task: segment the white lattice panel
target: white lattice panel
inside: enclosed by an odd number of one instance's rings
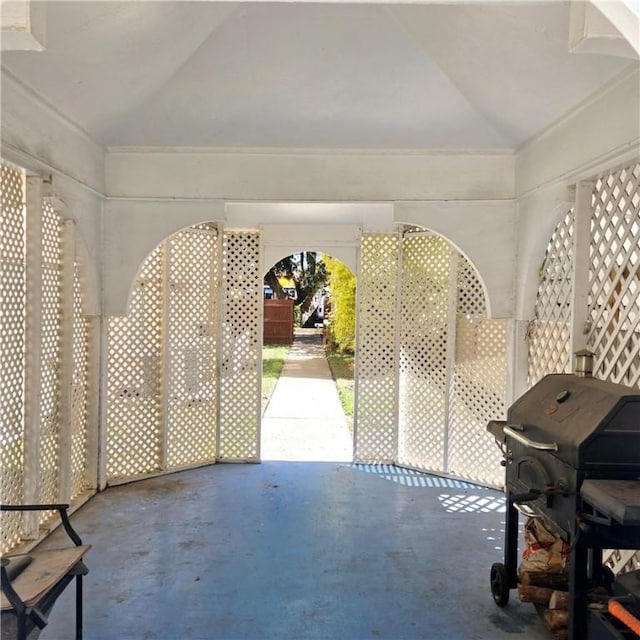
[[[220,370],[220,415],[219,458],[233,460],[254,460],[258,458],[261,369],[261,346],[260,335],[262,292],[262,276],[260,266],[260,234],[253,231],[225,231],[223,239],[223,260],[222,267],[224,294],[224,303],[222,329],[222,360]]]
[[[439,237],[420,234],[415,237],[408,236],[403,239],[399,369],[400,373],[398,459],[400,463],[431,470],[442,470],[444,461],[447,388],[447,346],[451,256],[449,244]]]
[[[73,289],[73,312],[72,355],[73,359],[71,413],[71,443],[70,460],[65,463],[70,464],[71,480],[71,500],[85,491],[89,483],[87,476],[88,468],[87,448],[88,444],[88,414],[89,346],[89,320],[84,313],[83,304],[83,293],[79,265],[75,261]]]
[[[575,220],[574,210],[570,210],[556,228],[548,244],[540,272],[540,276],[537,293],[534,319],[530,324],[527,332],[529,356],[528,382],[531,387],[545,375],[552,373],[563,373],[571,371],[571,326],[573,287],[573,268],[574,257],[573,240]]]
[[[216,359],[218,323],[217,301],[218,244],[216,227],[203,226],[182,231],[168,240],[168,308],[169,376],[167,383],[167,430],[167,464],[170,469],[206,462],[214,462],[216,458],[217,414],[217,388]]]
[[[40,181],[34,177],[27,181],[22,172],[2,164],[2,233],[0,237],[0,250],[2,273],[0,350],[2,354],[0,459],[2,463],[2,502],[22,504],[25,500],[45,502],[67,501],[87,489],[87,438],[88,330],[82,306],[83,293],[77,268],[72,298],[65,307],[63,278],[74,273],[73,225],[66,225],[68,245],[63,240],[64,220],[51,199],[42,200]],[[6,550],[18,544],[23,534],[35,539],[38,535],[38,517],[24,518],[16,514],[2,514],[2,548]],[[46,523],[52,513],[41,513],[40,524]]]
[[[589,314],[591,327],[588,336],[588,346],[596,355],[594,373],[597,377],[629,386],[640,386],[640,162],[611,172],[598,180],[594,188],[590,260],[589,285]]]
[[[463,256],[459,254],[457,262],[457,303],[456,308],[457,314],[464,316],[468,319],[486,317],[487,313],[485,292],[476,270],[474,266]]]
[[[456,345],[455,364],[451,390],[448,442],[447,472],[458,477],[496,486],[504,484],[504,471],[500,464],[502,456],[493,438],[487,434],[486,425],[491,420],[505,418],[506,373],[506,322],[502,320],[491,320],[458,315],[456,330]],[[476,289],[478,309],[485,295]]]
[[[609,567],[616,575],[638,570],[640,570],[640,552],[633,550],[605,550],[603,553],[603,565]]]
[[[589,348],[596,354],[594,376],[629,386],[640,387],[640,163],[635,163],[602,176],[596,183],[592,199],[593,210],[592,214],[589,283],[589,312],[591,328],[588,337]],[[613,549],[605,558],[605,562],[616,573],[623,573],[640,568],[640,552]]]
[[[23,469],[24,433],[23,413],[24,409],[25,296],[25,238],[24,177],[23,172],[3,163],[1,167],[0,186],[0,276],[2,284],[0,292],[0,356],[2,371],[0,377],[0,451],[1,503],[24,503]],[[6,551],[20,541],[21,519],[19,514],[2,512],[0,523],[2,538],[2,551]]]
[[[108,398],[107,475],[109,479],[146,474],[162,468],[162,401],[161,394],[162,374],[163,248],[161,244],[147,257],[136,280],[130,297],[127,317],[110,317],[108,329]]]
[[[42,251],[41,344],[40,360],[41,364],[40,381],[40,479],[39,500],[44,503],[56,503],[59,499],[59,472],[60,466],[59,449],[60,427],[60,388],[62,300],[62,220],[49,201],[43,205]]]
[[[355,431],[356,460],[376,462],[395,460],[397,448],[397,367],[396,332],[398,327],[397,314],[397,288],[400,240],[397,234],[367,234],[362,237],[358,286],[357,371],[357,421]]]

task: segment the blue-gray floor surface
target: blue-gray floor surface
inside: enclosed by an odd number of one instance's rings
[[[490,565],[502,560],[504,539],[503,495],[499,492],[387,466],[352,465],[347,463],[267,462],[257,465],[215,465],[105,490],[71,518],[86,543],[94,545],[86,558],[90,572],[85,579],[85,639],[90,640],[214,639],[225,640],[418,640],[451,640],[550,639],[532,604],[519,603],[515,591],[506,609],[494,606],[489,587]],[[41,640],[66,640],[73,636],[73,589],[68,588],[56,604]],[[45,544],[56,547],[62,534],[58,530]]]

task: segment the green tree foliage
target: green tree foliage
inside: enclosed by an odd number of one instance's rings
[[[353,353],[355,349],[355,305],[356,279],[354,275],[344,263],[326,255],[324,260],[328,276],[328,285],[330,292],[331,311],[330,318],[330,332],[332,341],[340,352],[347,353]]]
[[[321,254],[313,252],[300,252],[282,259],[274,265],[265,275],[264,282],[273,289],[275,298],[284,300],[288,295],[277,280],[282,277],[294,280],[296,291],[295,307],[298,311],[298,315],[301,315],[309,310],[315,294],[326,284],[326,274],[324,262],[320,258]]]
[[[264,278],[264,284],[270,286],[274,292],[274,297],[277,299],[286,299],[287,295],[284,291],[278,280],[279,277],[293,278],[295,266],[294,256],[289,256],[277,262],[277,263],[270,268]]]

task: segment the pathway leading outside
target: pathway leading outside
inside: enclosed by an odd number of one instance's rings
[[[261,460],[335,462],[352,461],[353,442],[323,348],[321,330],[315,329],[296,329],[295,338],[262,420]]]

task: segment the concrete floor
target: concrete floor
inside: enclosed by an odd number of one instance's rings
[[[494,605],[489,588],[489,567],[503,555],[503,498],[499,492],[386,466],[351,465],[347,463],[265,462],[259,465],[216,465],[107,489],[72,516],[74,525],[93,548],[86,559],[91,572],[85,579],[85,636],[87,640],[188,639],[254,640],[361,640],[381,638],[400,640],[499,640],[504,638],[549,639],[532,605],[519,603],[512,592],[512,603],[502,611]],[[49,625],[40,636],[44,640],[68,640],[73,613],[73,592],[69,588],[53,609]],[[54,547],[61,534],[57,532],[45,543]]]
[[[533,605],[521,604],[512,593],[512,604],[503,610],[494,606],[489,587],[490,564],[502,560],[504,501],[500,492],[393,467],[351,464],[351,441],[318,335],[299,334],[264,417],[261,465],[216,465],[107,489],[74,514],[72,521],[92,549],[86,560],[91,572],[85,579],[85,639],[92,640],[454,640],[549,639]],[[73,616],[73,589],[68,589],[55,606],[41,640],[67,640],[71,635]],[[60,545],[61,531],[45,542],[47,546]]]

